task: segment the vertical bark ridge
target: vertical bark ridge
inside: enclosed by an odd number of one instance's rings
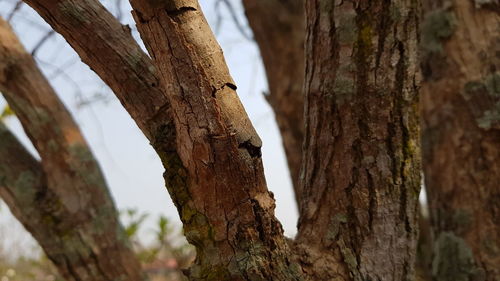
[[[500,186],[500,87],[500,6],[497,1],[424,1],[425,17],[422,26],[422,67],[425,81],[422,88],[423,130],[423,151],[425,182],[428,196],[432,228],[434,233],[434,253],[432,271],[434,280],[497,280],[500,275],[500,225]]]
[[[190,280],[300,280],[300,274],[289,255],[290,251],[284,238],[281,225],[274,216],[274,198],[267,189],[261,159],[261,142],[245,112],[236,92],[236,87],[228,71],[222,52],[207,23],[197,1],[154,1],[138,0],[131,1],[134,15],[139,31],[158,70],[160,79],[171,103],[175,126],[177,150],[179,157],[179,167],[185,168],[187,179],[182,198],[177,205],[188,240],[197,247],[196,264],[189,270]]]
[[[128,245],[119,221],[116,210],[103,175],[88,146],[73,119],[36,65],[31,55],[26,52],[6,22],[0,18],[0,90],[21,122],[25,131],[37,150],[41,158],[41,164],[32,158],[3,125],[1,129],[2,139],[2,168],[0,175],[3,196],[16,215],[37,240],[49,257],[67,280],[140,280],[142,276],[139,264]]]
[[[299,173],[301,165],[303,134],[304,135],[303,117],[304,99],[302,91],[304,76],[304,65],[305,13],[303,0],[280,1],[276,0],[244,0],[243,2],[248,21],[258,45],[265,67],[270,92],[265,96],[275,114],[275,118],[279,127],[297,202],[299,201]]]
[[[316,271],[317,279],[330,280],[409,280],[413,278],[417,232],[418,198],[420,183],[418,100],[417,33],[418,1],[325,1],[317,0],[306,2],[307,35],[306,44],[305,116],[306,128],[301,179],[303,183],[300,206],[299,232],[297,240],[298,248],[301,252],[305,270]]]

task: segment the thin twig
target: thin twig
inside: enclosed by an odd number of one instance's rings
[[[32,56],[35,56],[36,52],[40,49],[49,38],[55,34],[55,31],[53,30],[51,30],[45,34],[39,41],[32,50],[31,53]]]
[[[120,0],[116,0],[115,5],[116,15],[116,19],[117,17],[118,21],[121,21],[123,16],[122,7],[122,1]]]
[[[216,21],[214,29],[215,34],[218,35],[221,27],[222,21],[222,15],[220,11],[220,5],[222,2],[222,0],[217,0],[215,3],[214,8],[216,15]]]
[[[10,23],[15,14],[18,12],[24,3],[20,0],[18,0],[16,4],[7,17],[7,22],[9,22]]]
[[[218,11],[218,10],[220,3],[224,4],[228,10],[232,20],[238,30],[244,38],[250,41],[254,41],[253,37],[245,28],[238,18],[236,11],[233,6],[229,0],[218,0],[215,4],[216,11],[218,14],[216,26],[216,32],[220,27],[222,19],[222,17]]]
[[[56,76],[52,75],[48,77],[49,81],[55,79],[53,78],[60,75],[69,83],[73,85],[75,92],[76,97],[82,99],[83,99],[83,93],[78,83],[69,76],[64,70],[57,66],[51,63],[42,60],[38,58],[37,57],[37,61],[56,70],[55,72]]]

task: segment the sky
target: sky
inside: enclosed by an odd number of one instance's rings
[[[180,226],[180,221],[175,208],[166,190],[162,176],[164,170],[157,155],[131,118],[104,83],[83,63],[61,36],[55,34],[35,53],[38,64],[78,123],[103,170],[117,206],[121,210],[133,208],[151,215],[145,224],[145,229],[153,229],[155,218],[161,215],[167,216]],[[263,141],[263,159],[268,187],[274,194],[277,202],[276,215],[282,223],[286,234],[292,237],[296,232],[297,211],[280,136],[272,111],[263,97],[263,93],[267,91],[267,83],[261,59],[256,44],[244,37],[231,18],[225,5],[215,6],[216,0],[201,0],[200,3],[209,23],[216,32],[216,36],[223,50],[231,73],[238,87],[238,93],[256,129]],[[10,23],[29,52],[51,28],[28,6],[24,5],[16,13]],[[19,224],[16,224],[4,204],[0,209],[0,243],[9,244],[12,240],[32,248],[32,242]],[[32,152],[36,153],[24,134],[21,126],[15,118],[9,118],[6,123]],[[251,35],[240,0],[230,0],[245,32]],[[16,0],[0,0],[0,15],[6,18],[15,6]],[[134,25],[127,1],[123,1],[123,23]],[[116,14],[115,0],[100,1]],[[145,230],[140,234],[147,240],[150,233]],[[6,104],[0,96],[0,109]]]

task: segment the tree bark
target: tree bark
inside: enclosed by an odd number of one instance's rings
[[[176,134],[177,151],[180,159],[180,164],[186,171],[189,178],[184,187],[173,187],[171,193],[180,213],[187,239],[197,247],[197,259],[189,274],[191,280],[299,280],[298,268],[291,258],[281,225],[274,216],[274,200],[272,194],[267,190],[261,158],[261,141],[250,122],[236,93],[236,87],[230,75],[221,51],[205,19],[197,1],[152,1],[139,0],[131,1],[138,29],[158,70],[162,84],[172,105]]]
[[[305,13],[303,0],[290,0],[286,1],[272,0],[243,0],[248,21],[260,50],[266,71],[270,93],[265,96],[274,112],[277,123],[281,134],[295,195],[298,203],[299,185],[299,174],[301,165],[302,147],[304,132],[304,97],[302,92],[304,76],[304,65]]]
[[[500,275],[500,146],[500,4],[495,1],[424,1],[426,16],[422,26],[422,66],[425,82],[422,88],[423,120],[423,152],[425,179],[435,243],[432,270],[434,280],[497,280]]]
[[[177,153],[176,134],[170,104],[162,88],[156,75],[156,69],[148,55],[144,53],[132,36],[128,26],[124,26],[96,0],[23,0],[33,8],[51,25],[54,30],[62,35],[74,49],[85,63],[109,86],[150,142],[160,157],[165,168],[164,178],[168,189],[175,204],[182,205],[185,199],[185,187],[189,179],[187,172],[181,164]]]
[[[315,271],[316,280],[412,280],[414,271],[420,177],[418,103],[417,27],[419,1],[343,1],[315,0],[306,2],[307,36],[306,42],[305,119],[305,139],[301,179],[303,183],[301,198],[298,241],[305,270]]]
[[[124,280],[142,280],[142,275],[139,264],[128,245],[118,218],[116,210],[103,175],[78,127],[47,81],[37,67],[31,55],[26,52],[6,22],[0,18],[0,90],[21,122],[27,134],[41,157],[41,164],[32,157],[2,124],[0,128],[0,193],[15,215],[39,243],[65,279],[78,281],[87,280],[97,281]]]
[[[420,185],[418,151],[416,43],[417,1],[318,1],[308,1],[308,24],[306,84],[307,103],[306,134],[300,207],[301,213],[298,239],[291,249],[274,214],[274,200],[265,183],[260,152],[261,143],[240,102],[220,49],[195,0],[132,0],[134,17],[158,73],[162,87],[148,83],[156,81],[154,70],[147,56],[140,52],[140,59],[130,64],[129,52],[137,52],[137,46],[116,21],[97,1],[71,1],[26,0],[59,32],[68,40],[82,57],[111,87],[148,137],[164,164],[167,187],[179,211],[188,240],[197,247],[197,260],[187,274],[192,280],[412,280],[416,234],[417,199]],[[114,74],[107,64],[123,69],[133,78]],[[119,83],[130,83],[138,92],[131,92]]]
[[[164,135],[164,128],[173,126],[170,114],[170,106],[159,85],[158,79],[155,75],[155,68],[147,54],[143,52],[132,36],[129,27],[122,24],[96,0],[81,1],[77,0],[23,0],[50,24],[53,29],[62,35],[75,50],[83,61],[109,86],[146,136],[152,143],[161,142],[165,140],[156,140],[157,135]]]

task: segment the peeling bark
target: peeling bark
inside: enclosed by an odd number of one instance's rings
[[[301,179],[303,183],[301,198],[298,243],[304,270],[312,272],[317,280],[412,280],[414,274],[415,252],[417,235],[418,197],[420,186],[418,99],[417,31],[418,21],[418,1],[340,1],[316,0],[306,2],[307,34],[306,44],[305,117],[305,139]]]
[[[35,160],[14,137],[2,123],[0,127],[0,194],[16,216],[38,242],[66,280],[82,281],[141,280],[142,275],[138,261],[129,247],[106,183],[101,171],[78,127],[45,78],[39,70],[30,54],[26,52],[6,22],[0,19],[0,90],[11,107],[15,112],[27,134],[41,157],[41,163]]]
[[[434,280],[497,280],[500,275],[500,146],[500,17],[498,1],[424,1],[425,16],[422,26],[422,66],[425,82],[422,87],[423,129],[423,152],[425,180],[435,241],[432,271]]]
[[[301,165],[303,134],[304,136],[304,120],[303,116],[304,100],[302,91],[304,76],[304,60],[305,19],[304,0],[290,0],[286,1],[272,0],[244,0],[243,2],[250,27],[252,28],[255,39],[259,47],[266,71],[270,93],[265,96],[274,112],[275,118],[279,127],[297,202],[299,201],[299,173]]]

